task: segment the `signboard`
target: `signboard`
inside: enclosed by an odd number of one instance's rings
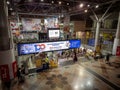
[[[2,81],[9,81],[10,79],[9,72],[9,68],[7,64],[5,65],[0,65],[0,72]]]
[[[36,43],[30,43],[18,44],[18,55],[32,54],[35,53],[43,52],[50,51],[59,50],[68,49],[79,48],[81,44],[81,41],[79,40],[65,40],[67,41],[62,41],[50,42]]]
[[[12,34],[19,36],[20,34],[19,30],[19,26],[17,20],[10,20],[10,27],[12,31]]]
[[[54,30],[50,29],[52,30],[48,30],[48,34],[49,38],[59,38],[60,36],[60,30],[58,29]]]
[[[17,75],[17,62],[15,60],[12,64],[13,71],[14,79]]]
[[[120,56],[120,46],[117,46],[116,56]]]

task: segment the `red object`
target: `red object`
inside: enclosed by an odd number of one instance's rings
[[[40,49],[45,49],[46,48],[45,44],[39,44],[38,47],[39,45]]]
[[[15,60],[12,64],[13,71],[14,79],[16,77],[17,73],[17,62]]]
[[[10,79],[9,72],[9,68],[7,64],[5,65],[0,65],[0,72],[2,81],[9,81]]]
[[[117,46],[116,56],[120,56],[120,46]]]

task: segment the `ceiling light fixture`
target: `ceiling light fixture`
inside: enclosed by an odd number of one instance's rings
[[[87,11],[89,10],[84,10],[85,13],[89,12]]]
[[[100,5],[96,5],[95,8],[98,8],[99,6]]]
[[[51,2],[54,3],[54,1]]]
[[[42,3],[44,0],[41,0]]]
[[[89,3],[87,6],[88,7],[90,7]]]
[[[9,6],[10,2],[9,1],[6,2]]]
[[[80,7],[81,8],[85,5],[82,3],[79,5]]]
[[[61,5],[61,3],[63,2],[59,1],[59,5]]]
[[[69,5],[69,3],[66,4]]]

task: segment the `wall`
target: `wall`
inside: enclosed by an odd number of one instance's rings
[[[85,31],[85,26],[86,22],[84,21],[73,21],[74,23],[74,30],[75,32],[80,31]]]

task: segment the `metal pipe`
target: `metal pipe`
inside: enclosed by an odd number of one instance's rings
[[[115,2],[116,1],[112,2],[112,3],[107,9],[103,15],[102,14],[101,21],[103,19],[109,10]]]
[[[30,15],[43,16],[59,16],[59,13],[56,13],[52,15],[53,14],[38,14],[26,13],[17,13],[20,15]]]

